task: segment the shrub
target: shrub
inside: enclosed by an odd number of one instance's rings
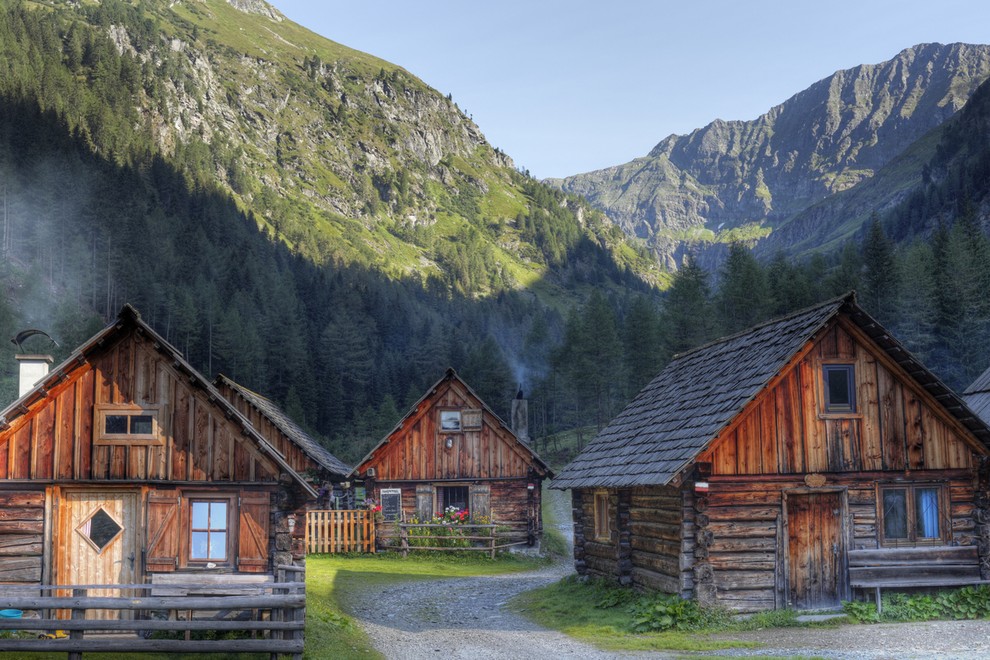
[[[669,630],[696,630],[723,624],[729,618],[724,611],[716,608],[703,608],[696,601],[684,599],[676,595],[664,594],[652,594],[642,597],[629,608],[632,619],[632,628],[634,632],[653,632]]]
[[[939,618],[952,619],[973,619],[990,617],[990,586],[981,585],[974,587],[964,587],[959,589],[942,591],[935,595],[892,592],[882,596],[882,614],[878,614],[875,603],[859,602],[843,602],[843,610],[852,617],[861,622],[896,621],[921,621]]]

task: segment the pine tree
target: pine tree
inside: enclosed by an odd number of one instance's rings
[[[731,334],[752,326],[766,319],[773,306],[765,272],[750,250],[740,243],[735,243],[730,246],[728,256],[720,271],[721,278],[719,290],[716,298],[725,334]]]
[[[871,218],[863,248],[863,292],[862,301],[865,307],[875,315],[878,320],[888,325],[892,319],[894,301],[897,294],[898,285],[894,251],[891,240],[887,237],[875,211]]]
[[[715,334],[715,318],[713,312],[707,273],[692,256],[685,265],[676,272],[671,286],[667,293],[661,317],[668,345],[667,350],[668,354],[675,355],[713,339]]]

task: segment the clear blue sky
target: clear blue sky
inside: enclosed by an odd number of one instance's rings
[[[902,49],[924,42],[990,43],[990,3],[985,0],[833,0],[813,3],[800,0],[596,0],[346,0],[271,0],[283,14],[324,37],[400,65],[442,93],[449,94],[475,120],[489,141],[539,178],[565,176],[626,162],[646,153],[664,137],[703,127],[715,118],[750,120],[837,70],[889,60]]]

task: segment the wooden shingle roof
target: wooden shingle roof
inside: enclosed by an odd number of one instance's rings
[[[277,428],[294,443],[312,460],[330,473],[336,478],[342,480],[351,472],[352,468],[341,461],[307,433],[275,404],[265,397],[235,382],[221,373],[215,380],[215,384],[228,386],[262,414]]]
[[[990,369],[987,369],[966,389],[963,395],[963,399],[970,408],[985,421],[990,423]]]
[[[675,357],[593,441],[558,475],[551,486],[555,489],[649,485],[666,485],[698,456],[824,326],[842,310],[985,445],[990,446],[990,429],[970,412],[961,399],[925,368],[856,304],[854,292],[843,296],[719,340]]]

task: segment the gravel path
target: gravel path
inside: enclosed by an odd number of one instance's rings
[[[765,646],[755,650],[719,652],[724,656],[740,656],[756,654],[764,656],[806,656],[842,660],[927,660],[935,658],[942,660],[973,660],[990,658],[990,621],[946,621],[915,623],[862,625],[847,625],[836,628],[804,628],[778,629],[713,636],[713,638],[756,641]]]
[[[610,658],[615,656],[574,640],[561,633],[542,629],[526,619],[505,609],[506,602],[523,591],[557,581],[567,573],[566,567],[556,566],[548,569],[523,574],[404,583],[362,594],[349,608],[371,638],[374,646],[388,658],[406,660],[430,658],[487,659],[548,658]]]
[[[389,659],[411,660],[443,658],[472,659],[573,658],[590,659],[626,657],[681,658],[692,656],[688,653],[645,653],[623,654],[602,651],[557,632],[547,630],[506,609],[506,602],[521,592],[555,582],[574,570],[568,559],[561,564],[523,574],[417,581],[371,589],[360,593],[346,609],[368,633],[375,647]],[[793,628],[716,635],[712,638],[755,641],[762,645],[756,649],[731,649],[704,656],[741,657],[747,655],[826,658],[830,660],[917,660],[935,658],[942,660],[970,660],[990,658],[990,621],[956,621],[923,623],[844,626],[837,628]],[[552,501],[559,529],[570,539],[569,494],[554,493]]]

